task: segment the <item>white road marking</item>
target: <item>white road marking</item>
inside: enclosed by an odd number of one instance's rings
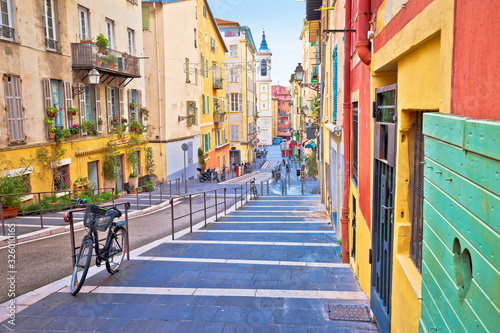
[[[310,246],[329,247],[333,247],[337,245],[329,243],[310,243],[288,242],[261,242],[239,241],[218,241],[196,240],[175,240],[174,243],[197,244],[213,244],[236,245],[258,245],[267,246],[265,245],[274,246]]]
[[[287,290],[265,289],[241,289],[219,288],[171,288],[151,287],[109,286],[88,286],[91,292],[82,289],[79,293],[108,294],[124,294],[147,295],[172,295],[215,296],[246,297],[289,298],[322,299],[353,300],[368,300],[367,296],[364,292],[358,291],[327,291],[305,290]],[[58,292],[68,292],[69,288],[65,288]]]
[[[317,267],[332,268],[351,268],[350,264],[338,263],[314,262],[290,261],[283,261],[261,260],[248,260],[226,259],[195,258],[179,257],[158,257],[138,256],[131,259],[134,260],[155,261],[166,262],[186,262],[217,263],[238,264],[261,265],[268,265],[291,266]]]
[[[251,229],[245,230],[211,230],[201,229],[196,231],[197,232],[214,233],[271,233],[304,234],[333,234],[336,232],[325,230],[326,231],[312,230],[258,230],[249,230]]]

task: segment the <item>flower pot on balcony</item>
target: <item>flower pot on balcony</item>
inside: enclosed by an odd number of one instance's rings
[[[102,59],[98,58],[96,60],[96,66],[98,67],[102,67]]]
[[[50,117],[56,117],[57,113],[51,112],[47,112],[47,116]]]
[[[54,139],[55,137],[55,133],[49,133],[49,138]]]
[[[118,70],[118,65],[116,64],[111,63],[109,64],[110,68],[110,69],[114,70]]]
[[[4,219],[16,217],[17,216],[19,207],[14,207],[12,208],[3,208],[3,215]]]

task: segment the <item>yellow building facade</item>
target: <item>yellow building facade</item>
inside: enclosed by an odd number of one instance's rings
[[[200,147],[203,151],[207,168],[215,168],[220,170],[225,166],[229,166],[229,151],[227,113],[228,107],[225,84],[226,77],[225,70],[225,60],[227,48],[208,4],[206,0],[197,1],[199,53],[199,66],[202,79],[202,92],[200,102]]]
[[[0,67],[3,79],[0,95],[0,106],[15,116],[0,122],[0,155],[9,162],[3,166],[3,172],[28,167],[29,187],[31,192],[70,189],[76,180],[87,177],[91,187],[112,187],[123,192],[130,173],[146,174],[146,163],[145,136],[149,113],[144,101],[145,89],[142,74],[144,70],[140,58],[143,50],[142,39],[142,21],[136,19],[141,13],[140,5],[125,1],[113,0],[97,6],[93,1],[45,1],[39,2],[7,0],[8,29],[1,30],[0,49],[3,55]],[[118,180],[105,183],[103,166],[106,153],[112,144],[117,149],[113,154]],[[139,161],[138,165],[131,165],[127,156],[131,151]],[[100,83],[94,85],[90,78],[96,68]],[[99,34],[106,42],[100,45],[96,44]],[[30,21],[34,23],[28,27],[24,21]],[[57,111],[52,117],[48,112]],[[50,137],[57,134],[56,139]]]

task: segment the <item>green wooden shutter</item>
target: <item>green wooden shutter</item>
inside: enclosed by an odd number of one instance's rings
[[[337,46],[336,46],[333,53],[333,80],[332,84],[333,102],[333,121],[337,121],[338,108],[337,104],[338,104],[337,98],[338,90],[338,61],[337,50]]]
[[[142,10],[142,20],[143,30],[149,30],[149,8],[147,7],[143,7]]]

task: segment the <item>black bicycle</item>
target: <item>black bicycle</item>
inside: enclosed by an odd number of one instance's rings
[[[94,205],[85,205],[84,225],[88,233],[83,239],[76,261],[71,281],[70,290],[72,295],[76,295],[82,287],[91,264],[92,254],[92,249],[95,249],[96,262],[96,266],[100,266],[102,262],[105,262],[106,268],[110,274],[114,274],[118,272],[127,249],[127,232],[125,228],[125,222],[115,222],[114,220],[121,217],[122,213],[115,206],[107,209]],[[98,232],[108,230],[108,235],[104,244],[99,244]]]
[[[257,200],[258,198],[258,192],[257,188],[255,184],[255,179],[254,179],[250,181],[250,189],[251,193],[253,196],[254,200]]]

